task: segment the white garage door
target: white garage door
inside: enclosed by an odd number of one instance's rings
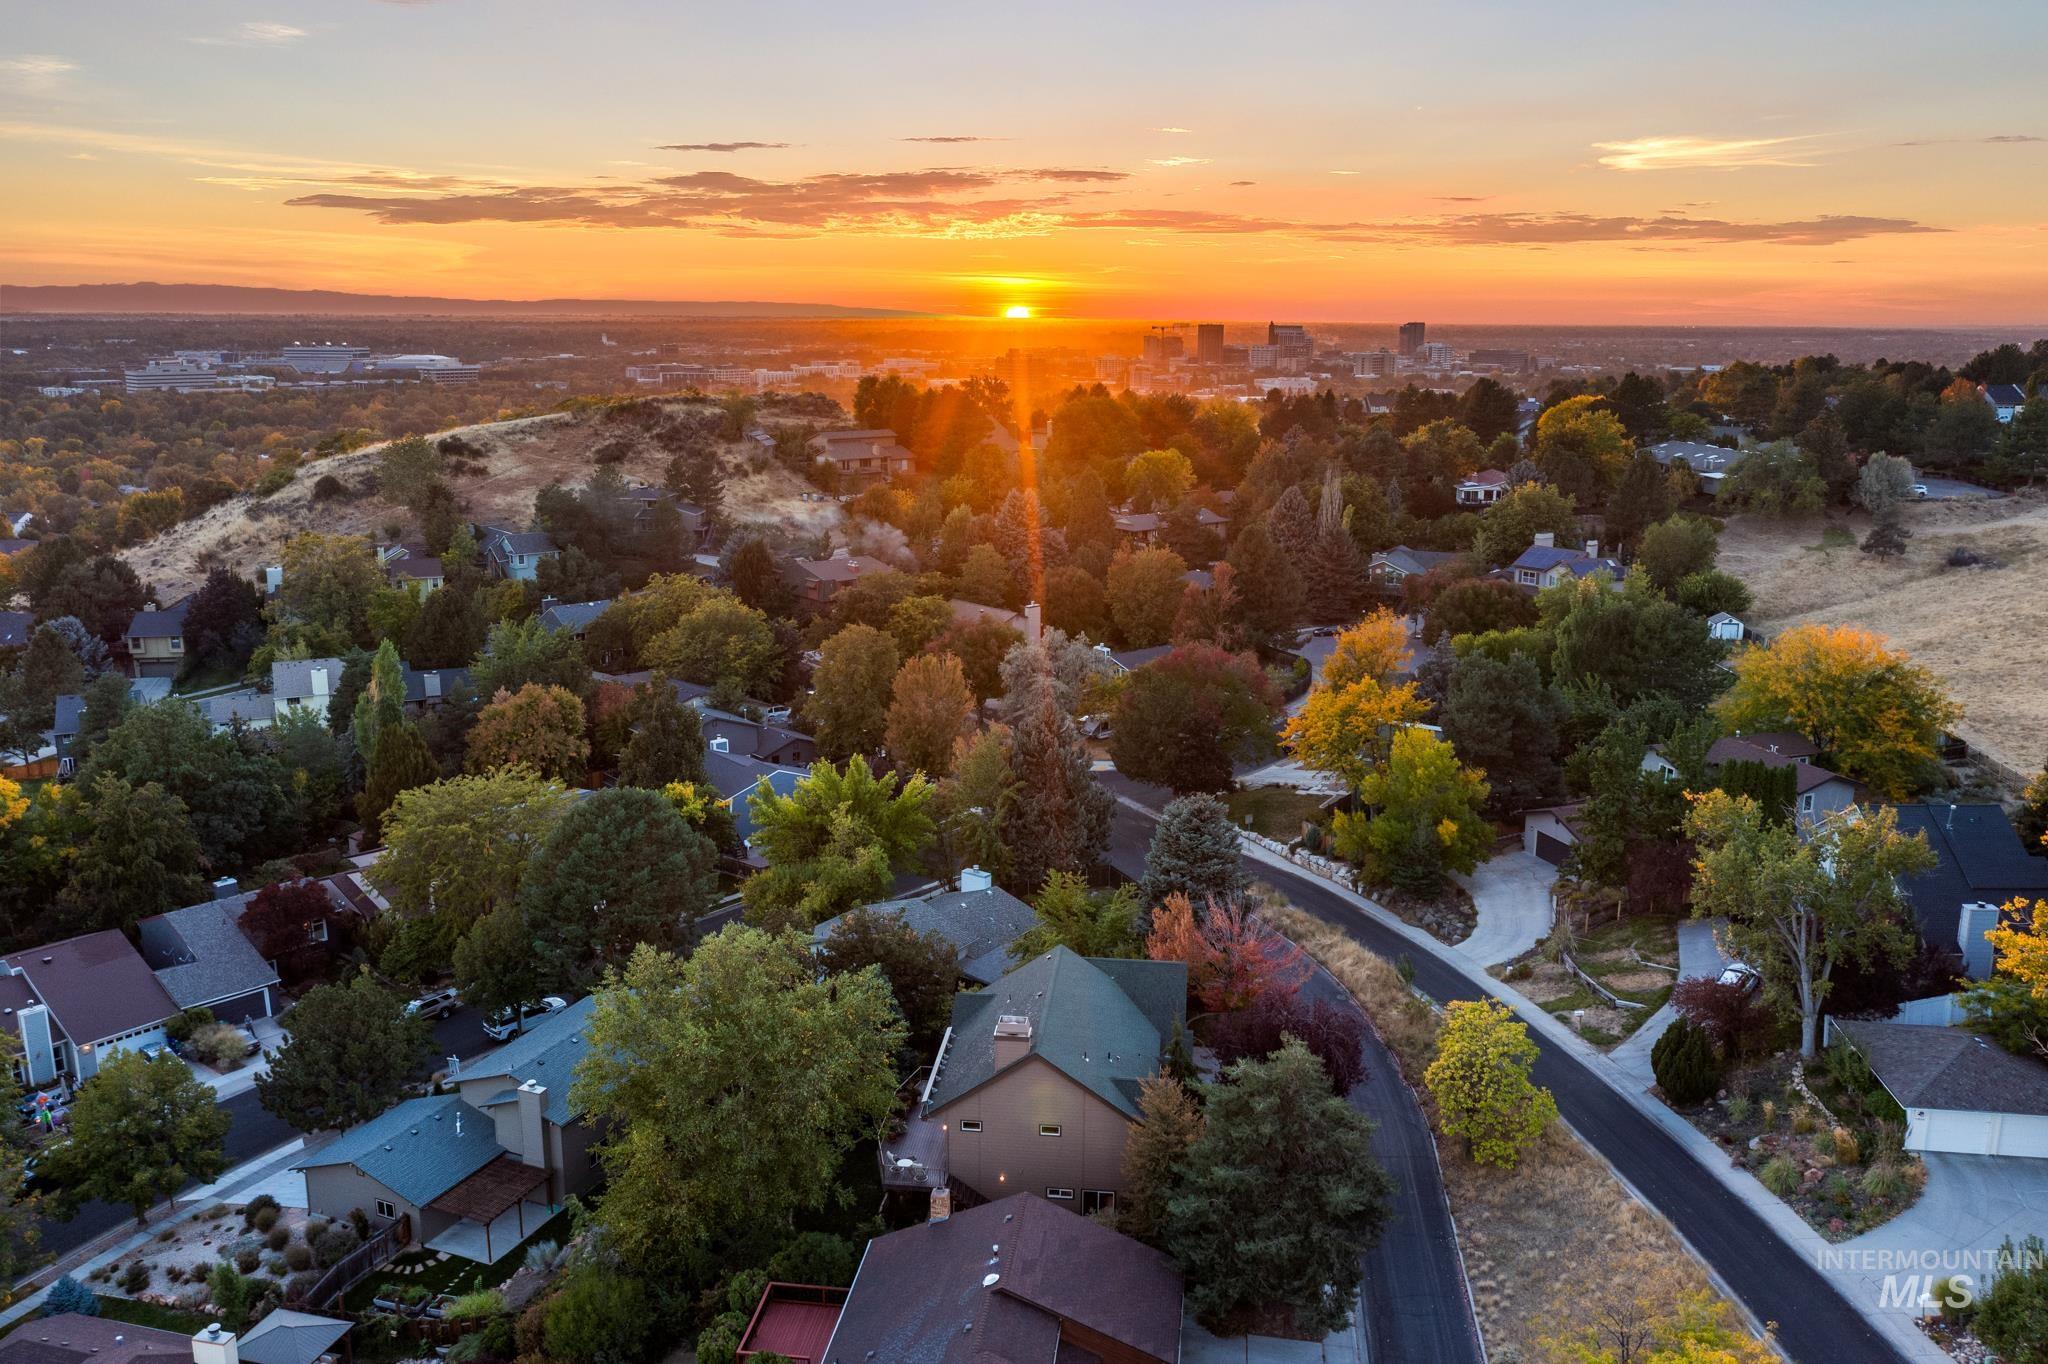
[[[2048,1158],[2048,1116],[1946,1110],[1910,1110],[1907,1144],[1908,1149],[1961,1154]]]

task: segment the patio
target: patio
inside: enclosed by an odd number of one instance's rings
[[[461,1220],[426,1243],[429,1248],[488,1265],[514,1249],[553,1215],[555,1209],[529,1197],[537,1189],[544,1189],[548,1178],[546,1170],[500,1155],[426,1205],[429,1210],[453,1214]]]
[[[924,1117],[915,1108],[904,1117],[904,1132],[886,1138],[880,1143],[878,1156],[883,1187],[887,1192],[927,1191],[945,1186],[947,1181],[947,1144],[944,1123]]]

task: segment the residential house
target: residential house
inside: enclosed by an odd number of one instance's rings
[[[252,686],[204,697],[196,703],[214,732],[219,733],[234,729],[257,730],[267,729],[275,719],[276,711],[272,698]]]
[[[469,687],[469,669],[462,667],[420,670],[407,666],[403,668],[406,707],[416,713],[438,707]]]
[[[57,776],[65,777],[71,776],[76,767],[73,748],[81,731],[86,705],[83,694],[60,694],[55,700],[55,715],[51,736],[58,758]],[[171,679],[165,677],[132,679],[129,689],[130,701],[136,705],[148,705],[162,701],[170,695]]]
[[[994,885],[989,873],[975,866],[961,871],[958,891],[938,891],[912,899],[881,901],[863,907],[875,913],[899,915],[918,934],[937,934],[953,945],[962,978],[978,987],[995,984],[1011,967],[1010,946],[1037,924],[1032,906]],[[847,916],[841,915],[824,921],[813,930],[813,949],[821,948]]]
[[[817,611],[829,606],[838,590],[846,584],[872,574],[895,571],[891,565],[879,559],[851,555],[843,548],[822,559],[791,558],[783,564],[784,576],[801,602]]]
[[[1182,575],[1182,580],[1203,593],[1214,589],[1214,573],[1212,569],[1190,569]]]
[[[972,625],[987,621],[1006,626],[1016,631],[1028,641],[1036,641],[1042,635],[1042,610],[1038,602],[1027,602],[1021,612],[955,598],[948,600],[955,625]]]
[[[377,557],[392,585],[401,588],[417,586],[422,597],[445,585],[446,571],[442,560],[433,554],[429,546],[418,542],[403,542],[376,546]]]
[[[1139,649],[1112,651],[1105,645],[1095,645],[1095,651],[1107,659],[1112,669],[1119,675],[1129,674],[1171,653],[1175,646],[1170,644]]]
[[[164,1024],[180,1010],[148,964],[119,931],[103,930],[6,955],[0,965],[0,1008],[23,1048],[16,1065],[26,1084],[39,1087],[61,1078],[76,1084],[94,1076],[104,1058],[120,1050],[137,1050],[165,1043]]]
[[[1582,829],[1580,819],[1586,802],[1581,801],[1529,810],[1524,813],[1524,845],[1527,852],[1553,866],[1562,865],[1572,846],[1579,841]]]
[[[189,603],[188,597],[164,609],[149,608],[137,613],[131,620],[125,632],[130,677],[157,677],[174,678],[181,670],[185,661],[184,620]]]
[[[740,859],[748,869],[758,870],[766,865],[765,860],[751,848],[751,840],[756,828],[752,817],[751,796],[764,785],[777,795],[788,796],[808,774],[807,769],[778,764],[710,748],[705,755],[706,779],[718,793],[721,803],[731,810],[743,851]]]
[[[181,1333],[121,1320],[115,1317],[69,1313],[27,1318],[0,1341],[0,1364],[316,1364],[336,1357],[333,1348],[347,1336],[354,1323],[280,1309],[269,1313],[241,1339],[215,1322],[189,1337]]]
[[[1601,557],[1599,541],[1589,539],[1582,550],[1556,546],[1553,532],[1538,532],[1533,544],[1505,569],[1497,571],[1496,576],[1505,578],[1529,595],[1565,582],[1605,573],[1617,588],[1626,576],[1626,567],[1612,557]]]
[[[576,603],[545,602],[539,618],[542,627],[553,632],[570,634],[579,641],[586,638],[591,624],[613,604],[610,599]]]
[[[282,720],[295,713],[306,712],[316,716],[325,724],[329,718],[329,703],[340,682],[345,666],[344,660],[337,658],[316,658],[304,660],[288,660],[273,662],[271,669],[271,696],[275,719]]]
[[[1457,505],[1464,507],[1483,507],[1492,505],[1509,490],[1509,476],[1502,470],[1484,469],[1461,479],[1455,486],[1454,499]]]
[[[2001,907],[2012,900],[2032,901],[2048,897],[2048,857],[2030,855],[2000,805],[1918,804],[1897,806],[1897,828],[1903,834],[1924,833],[1937,861],[1932,870],[1902,879],[1923,941],[1934,948],[1960,950],[1965,973],[1976,980],[1991,975],[1995,956],[1985,934],[2001,922]]]
[[[338,1137],[292,1168],[305,1173],[309,1210],[336,1219],[359,1208],[380,1223],[410,1217],[415,1241],[428,1248],[488,1265],[499,1260],[558,1211],[568,1195],[584,1192],[595,1182],[594,1132],[569,1100],[575,1066],[587,1051],[591,998],[547,1018],[470,1070],[456,1071],[457,1092],[411,1099]]]
[[[675,508],[681,525],[681,546],[685,551],[694,552],[704,547],[711,531],[710,517],[700,505],[680,500],[664,489],[639,484],[620,495],[628,510],[630,534],[644,541],[654,535],[658,521],[658,509],[665,505]]]
[[[2027,401],[2025,393],[2019,385],[2007,383],[1983,385],[1983,396],[1993,409],[1997,419],[2002,424],[2008,424],[2013,421]]]
[[[1418,550],[1402,545],[1374,553],[1369,559],[1368,576],[1375,585],[1384,589],[1398,589],[1403,581],[1410,576],[1418,576],[1459,559],[1460,555],[1454,552]]]
[[[484,554],[493,571],[501,578],[524,581],[536,580],[541,562],[559,558],[560,550],[550,535],[541,531],[518,532],[495,526],[481,526],[479,530]]]
[[[1110,1364],[1179,1364],[1184,1294],[1183,1278],[1168,1256],[1061,1206],[1021,1193],[871,1239],[818,1364],[1039,1364],[1053,1360]]]
[[[1987,1156],[2048,1157],[2048,1068],[2039,1060],[2012,1054],[1986,1037],[1962,1027],[1829,1018],[1830,1044],[1851,1046],[1864,1057],[1874,1077],[1906,1112],[1904,1145],[1905,1150]]]
[[[178,1010],[206,1007],[221,1021],[239,1023],[272,1016],[280,981],[275,965],[266,961],[243,932],[238,921],[253,893],[210,901],[147,918],[137,923],[138,951]]]
[[[0,537],[0,559],[24,552],[34,547],[38,542],[26,539],[7,537]]]
[[[0,649],[25,647],[29,643],[36,624],[34,614],[28,611],[0,610]]]
[[[1122,543],[1132,548],[1142,548],[1150,546],[1163,527],[1164,517],[1155,512],[1142,512],[1120,511],[1113,514],[1112,519],[1116,530],[1122,539]]]
[[[842,483],[879,482],[912,471],[914,461],[911,452],[901,446],[894,431],[887,429],[826,431],[812,438],[809,447],[816,461],[833,465]]]
[[[1697,480],[1702,492],[1712,497],[1719,497],[1728,474],[1744,456],[1745,452],[1719,445],[1692,441],[1670,440],[1649,446],[1649,452],[1658,463],[1668,467],[1682,465],[1690,469]]]
[[[1113,1206],[1124,1182],[1123,1155],[1129,1131],[1139,1120],[1139,1082],[1159,1071],[1161,1057],[1185,1023],[1186,969],[1184,963],[1086,958],[1062,946],[1029,960],[982,990],[958,996],[915,1119],[927,1130],[936,1122],[943,1137],[943,1173],[933,1177],[984,1198],[1026,1192],[1090,1213]],[[892,1162],[884,1142],[884,1184],[889,1188]]]
[[[708,752],[754,759],[778,766],[806,768],[818,759],[817,743],[812,736],[793,729],[754,720],[706,704],[698,705],[701,728]]]
[[[1794,775],[1794,823],[1806,831],[1863,801],[1867,792],[1860,783],[1826,769],[1814,761],[1820,750],[1803,736],[1788,732],[1762,732],[1718,738],[1705,753],[1705,764],[1710,774],[1729,762],[1753,762],[1772,769],[1792,768]],[[1668,779],[1677,778],[1679,770],[1655,744],[1646,753],[1640,765],[1643,771]]]

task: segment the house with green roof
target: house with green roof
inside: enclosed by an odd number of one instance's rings
[[[1187,968],[1181,963],[1084,957],[1061,947],[1027,961],[982,990],[959,995],[913,1125],[902,1146],[923,1146],[923,1154],[909,1154],[934,1185],[942,1183],[986,1200],[1028,1192],[1085,1213],[1113,1206],[1124,1183],[1123,1151],[1131,1127],[1140,1121],[1139,1094],[1141,1081],[1161,1071],[1162,1057],[1185,1022]],[[889,1179],[891,1164],[907,1157],[884,1144],[884,1182],[909,1188],[913,1179]],[[936,1158],[944,1170],[929,1171]]]
[[[336,1138],[293,1167],[305,1173],[310,1211],[337,1219],[359,1208],[378,1226],[408,1217],[415,1243],[490,1265],[505,1255],[562,1208],[568,1196],[584,1192],[597,1181],[593,1133],[569,1098],[576,1065],[587,1051],[587,1024],[593,1001],[587,998],[536,1025],[499,1051],[468,1065],[452,1077],[457,1092],[411,1099]]]

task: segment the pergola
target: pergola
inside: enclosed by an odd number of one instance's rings
[[[480,1224],[484,1228],[486,1255],[490,1256],[490,1229],[492,1222],[506,1211],[517,1208],[520,1237],[524,1240],[523,1209],[526,1196],[549,1179],[545,1169],[529,1165],[505,1155],[500,1155],[426,1205],[429,1209],[449,1213],[462,1219]]]

